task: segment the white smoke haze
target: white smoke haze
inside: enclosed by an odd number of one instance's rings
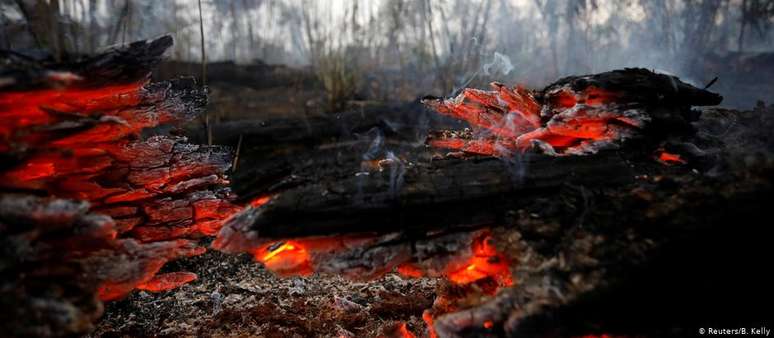
[[[410,95],[428,94],[445,95],[466,85],[481,86],[491,81],[540,87],[566,75],[590,73],[625,67],[640,67],[662,70],[698,84],[706,83],[719,73],[728,71],[723,65],[728,55],[770,52],[774,49],[774,36],[768,29],[774,21],[767,16],[750,23],[741,19],[744,0],[447,0],[291,0],[275,1],[253,0],[202,0],[206,50],[208,61],[232,61],[243,64],[261,60],[266,63],[319,67],[332,59],[341,59],[361,77],[399,77],[399,81],[411,80],[415,90]],[[60,8],[63,20],[75,26],[66,42],[71,50],[86,51],[93,47],[132,41],[172,32],[177,43],[170,57],[175,60],[200,62],[199,23],[197,0],[66,0]],[[35,0],[0,0],[4,30],[0,40],[4,47],[25,47],[24,39],[17,33],[25,31],[15,25],[23,18],[15,3],[22,2],[33,8]],[[733,88],[733,81],[726,76],[718,82],[725,89]]]
[[[497,75],[508,75],[514,68],[510,60],[510,58],[498,52],[494,52],[493,60],[489,63],[483,65],[483,74],[488,76]]]

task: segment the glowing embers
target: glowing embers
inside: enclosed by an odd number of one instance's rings
[[[453,282],[459,284],[468,284],[489,277],[495,279],[500,285],[509,286],[513,283],[509,266],[507,259],[501,254],[496,251],[495,247],[491,244],[492,238],[488,233],[484,233],[475,239],[471,248],[472,256],[461,269],[453,266],[445,273],[448,279]]]
[[[173,272],[156,275],[148,281],[137,285],[136,289],[154,292],[159,292],[173,289],[188,283],[197,279],[197,275],[189,272]]]
[[[86,200],[90,202],[94,210],[111,216],[116,220],[118,232],[122,234],[132,231],[131,237],[147,242],[185,237],[213,236],[220,229],[221,223],[242,208],[231,203],[228,189],[223,188],[228,182],[225,173],[229,166],[229,156],[225,150],[186,144],[180,138],[155,136],[143,141],[93,144],[87,148],[42,150],[15,168],[0,174],[0,186],[21,189],[42,190],[59,197]]]
[[[263,244],[251,252],[256,261],[260,262],[268,269],[281,276],[307,276],[318,271],[340,273],[352,273],[352,271],[334,271],[337,264],[341,264],[344,260],[339,258],[338,254],[345,254],[353,248],[358,248],[373,242],[374,236],[351,236],[308,237],[289,240],[282,240]],[[361,278],[369,279],[369,275]],[[217,248],[217,243],[213,245]],[[352,274],[354,279],[356,274]]]
[[[140,101],[140,90],[145,83],[144,81],[107,86],[101,87],[69,87],[23,91],[9,91],[0,93],[0,114],[7,123],[2,126],[3,136],[8,131],[14,131],[31,126],[42,125],[49,125],[69,114],[76,116],[88,116],[98,112],[101,116],[105,111],[136,106]],[[56,116],[59,114],[65,114],[65,116]]]
[[[417,338],[408,328],[407,323],[403,322],[394,322],[392,323],[387,323],[383,328],[382,326],[381,334],[377,335],[377,337],[382,338]]]
[[[424,99],[424,103],[441,114],[464,120],[470,123],[475,131],[435,133],[429,140],[429,144],[436,147],[492,156],[507,156],[513,152],[533,149],[552,155],[594,153],[602,148],[610,146],[630,136],[649,121],[649,117],[638,110],[621,108],[617,104],[618,94],[591,85],[578,93],[565,86],[547,93],[542,107],[528,90],[520,87],[510,88],[498,83],[492,83],[493,91],[466,89],[454,99]]]
[[[268,269],[280,275],[299,275],[303,276],[310,275],[313,271],[310,261],[310,257],[308,252],[304,246],[294,241],[279,242],[260,248],[254,252],[255,259],[263,264]]]
[[[388,272],[395,271],[404,276],[414,278],[425,277],[443,277],[456,284],[464,285],[486,280],[496,286],[508,286],[513,284],[508,260],[492,245],[492,238],[488,230],[480,230],[472,233],[459,233],[447,235],[436,242],[432,239],[417,240],[414,244],[395,242],[399,237],[393,234],[387,235],[359,235],[299,238],[291,240],[282,240],[263,244],[251,252],[254,258],[270,270],[282,276],[297,275],[307,275],[317,272],[340,274],[355,279],[370,279],[377,278]]]
[[[248,203],[248,205],[252,207],[257,208],[267,203],[271,200],[271,196],[260,196],[256,198],[255,198]]]
[[[435,330],[434,325],[434,319],[432,310],[425,310],[424,312],[423,310],[422,318],[426,325],[428,329],[428,334],[429,338],[438,338],[438,336]]]
[[[175,272],[156,275],[167,262],[183,257],[188,257],[202,254],[207,250],[191,241],[181,240],[147,243],[140,243],[129,239],[117,241],[119,245],[114,252],[107,253],[104,259],[109,260],[112,264],[105,266],[101,272],[104,276],[104,280],[100,285],[97,291],[98,298],[104,301],[120,299],[127,295],[136,288],[154,292],[162,291],[174,288],[187,283],[196,279],[196,275],[189,272]]]
[[[687,164],[687,161],[683,159],[680,154],[670,153],[662,149],[656,151],[655,157],[657,161],[665,165],[682,165]]]
[[[203,253],[205,248],[183,238],[192,239],[215,235],[224,221],[242,208],[232,204],[226,174],[231,162],[229,149],[188,144],[184,138],[162,135],[141,139],[141,131],[162,124],[190,119],[205,106],[205,92],[188,79],[148,84],[144,75],[139,80],[96,86],[93,80],[65,74],[54,74],[56,83],[45,82],[44,89],[17,89],[0,92],[0,151],[12,160],[0,173],[0,190],[28,191],[53,197],[87,201],[87,208],[96,215],[105,219],[104,233],[109,235],[100,251],[89,251],[88,259],[106,265],[99,272],[98,297],[103,300],[121,299],[136,288],[156,292],[180,286],[195,279],[197,275],[187,272],[156,273],[170,260]],[[84,253],[92,244],[78,234],[56,242],[68,245],[61,252],[66,255]]]

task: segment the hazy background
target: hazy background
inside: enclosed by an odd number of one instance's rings
[[[774,100],[774,35],[770,29],[774,20],[774,0],[460,0],[296,0],[272,1],[254,0],[200,0],[207,62],[242,65],[282,64],[307,71],[326,95],[332,109],[352,100],[412,100],[425,94],[450,95],[463,86],[482,86],[493,80],[514,84],[519,83],[538,88],[565,75],[599,72],[622,67],[643,67],[672,73],[701,86],[716,76],[721,78],[713,88],[726,96],[725,105],[749,108],[758,100]],[[199,3],[193,0],[0,0],[0,48],[19,50],[47,50],[55,56],[96,51],[101,47],[171,33],[177,43],[169,59],[191,64],[201,62]],[[200,72],[189,66],[194,75]]]

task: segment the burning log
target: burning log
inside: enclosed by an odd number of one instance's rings
[[[598,74],[564,78],[535,94],[521,87],[510,88],[498,83],[492,83],[493,91],[466,89],[456,98],[447,100],[430,98],[423,100],[425,104],[442,114],[467,121],[477,129],[474,135],[441,134],[429,143],[434,146],[460,150],[464,152],[508,157],[514,151],[524,151],[534,148],[549,154],[587,154],[618,146],[625,140],[645,134],[657,134],[650,136],[659,139],[666,135],[690,129],[689,123],[699,117],[691,110],[691,106],[714,105],[721,103],[722,96],[689,85],[672,76],[654,73],[643,69],[625,69]]]
[[[675,167],[655,166],[631,183],[622,186],[586,187],[577,194],[561,194],[562,203],[570,203],[561,209],[582,210],[577,218],[565,219],[564,211],[553,210],[544,203],[535,202],[518,213],[514,222],[496,231],[497,245],[515,264],[515,286],[473,304],[454,299],[454,291],[441,290],[433,308],[426,317],[439,336],[457,337],[492,334],[502,336],[580,336],[591,334],[662,336],[679,332],[690,334],[698,327],[712,321],[745,322],[765,321],[759,315],[767,311],[749,300],[770,292],[767,286],[771,281],[734,274],[707,274],[718,266],[733,266],[741,271],[766,264],[761,255],[771,231],[765,224],[765,200],[772,192],[770,155],[764,155],[761,162],[742,164],[739,159],[770,151],[772,138],[764,136],[773,122],[769,108],[747,113],[733,113],[733,119],[723,110],[705,110],[705,117],[692,125],[699,131],[689,139],[696,144],[714,143],[717,148],[704,148],[706,152],[717,152],[712,168],[700,174]],[[736,125],[720,138],[708,132],[730,118]]]
[[[538,196],[541,191],[548,192],[555,191],[565,184],[603,184],[621,183],[632,180],[633,175],[620,155],[606,152],[594,158],[556,157],[528,154],[519,159],[517,163],[508,163],[495,158],[461,159],[442,159],[424,163],[405,163],[397,159],[368,171],[327,167],[319,162],[314,171],[295,171],[293,175],[294,186],[281,190],[270,190],[275,196],[261,206],[244,211],[243,215],[230,221],[221,234],[223,249],[238,251],[270,239],[369,232],[422,231],[497,224],[507,217],[507,211],[517,206],[524,196]],[[368,220],[369,227],[363,228],[363,220]],[[235,241],[230,244],[231,235]]]
[[[246,181],[242,191],[253,190],[258,202],[228,221],[212,246],[227,252],[248,252],[269,268],[284,274],[332,273],[362,279],[396,271],[407,276],[441,276],[453,282],[440,289],[435,305],[424,314],[432,336],[467,336],[471,335],[540,336],[547,332],[567,336],[601,333],[598,327],[614,327],[612,320],[593,322],[572,320],[590,297],[620,297],[619,287],[647,288],[625,277],[646,267],[674,271],[674,266],[653,257],[678,247],[712,250],[685,238],[696,235],[718,245],[715,231],[723,232],[736,216],[751,222],[753,214],[762,215],[760,202],[746,203],[769,193],[770,181],[764,190],[752,183],[741,188],[731,176],[718,180],[708,175],[719,166],[718,149],[699,150],[695,143],[719,147],[731,141],[706,140],[702,130],[712,117],[701,120],[691,106],[719,104],[720,96],[686,84],[673,77],[640,70],[626,70],[560,80],[539,93],[496,85],[493,92],[467,90],[457,100],[426,101],[441,112],[463,118],[473,125],[474,131],[445,131],[431,135],[428,144],[465,152],[461,154],[442,154],[398,137],[379,137],[306,146],[290,157],[245,169],[259,178]],[[738,206],[731,216],[711,207],[726,202]],[[632,324],[649,315],[627,309],[632,315],[609,318],[624,318]],[[671,323],[661,315],[657,334]],[[679,166],[663,166],[653,159],[675,163],[688,162]],[[716,197],[708,185],[730,194]],[[722,303],[733,309],[740,304],[727,299]],[[638,298],[650,310],[657,311],[653,304]],[[664,304],[672,299],[650,294]],[[702,315],[718,318],[707,310]],[[615,331],[624,334],[642,331]]]
[[[595,75],[562,79],[535,96],[528,90],[518,87],[512,90],[499,84],[494,85],[495,91],[466,90],[455,100],[424,100],[427,104],[445,114],[464,119],[485,130],[490,136],[463,142],[459,139],[432,137],[428,143],[489,155],[497,154],[507,159],[483,158],[471,159],[435,158],[432,153],[414,148],[402,158],[386,151],[382,160],[373,160],[374,145],[384,141],[379,139],[359,141],[359,146],[346,145],[351,151],[344,153],[336,146],[316,149],[314,154],[304,154],[252,168],[251,189],[273,196],[258,207],[249,208],[228,223],[215,243],[216,248],[230,252],[251,251],[270,242],[301,237],[357,233],[372,235],[401,232],[403,240],[410,241],[438,231],[457,232],[474,227],[500,225],[525,201],[534,198],[550,198],[563,186],[568,184],[600,186],[631,183],[637,171],[631,169],[629,154],[606,151],[592,157],[560,157],[512,152],[533,145],[548,155],[594,153],[607,146],[616,146],[627,136],[636,136],[634,128],[662,143],[664,130],[649,132],[647,128],[661,121],[682,119],[682,124],[675,123],[671,130],[684,130],[692,116],[691,105],[718,103],[719,96],[683,83],[676,78],[639,69],[628,69]]]
[[[229,149],[187,144],[185,138],[161,135],[143,138],[143,132],[164,125],[188,121],[202,112],[206,103],[206,94],[191,78],[155,83],[148,82],[150,72],[173,41],[165,36],[154,40],[137,42],[96,55],[59,63],[29,59],[17,54],[3,53],[5,67],[0,73],[0,114],[4,122],[0,129],[0,153],[4,159],[0,172],[0,232],[10,255],[3,267],[3,295],[11,295],[22,304],[3,321],[12,334],[53,336],[85,332],[102,311],[101,302],[123,298],[135,288],[156,292],[176,287],[196,279],[195,273],[179,272],[157,274],[168,261],[203,253],[206,249],[190,239],[216,234],[222,222],[239,208],[231,202],[226,174],[231,162]]]

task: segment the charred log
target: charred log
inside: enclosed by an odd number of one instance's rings
[[[690,285],[705,283],[698,271],[711,268],[712,262],[694,263],[703,254],[725,262],[762,256],[760,242],[729,257],[708,254],[716,247],[725,247],[720,234],[732,231],[737,219],[747,223],[736,239],[745,241],[765,236],[757,217],[765,217],[762,200],[772,192],[767,174],[738,163],[742,158],[772,145],[735,146],[771,137],[752,133],[756,119],[769,119],[762,114],[742,126],[730,126],[721,110],[705,110],[703,118],[692,106],[718,103],[721,97],[670,77],[641,70],[623,70],[592,76],[564,79],[536,95],[535,102],[546,106],[536,109],[525,100],[534,123],[544,123],[557,114],[554,101],[564,90],[583,101],[580,111],[590,111],[604,89],[615,100],[594,112],[595,126],[605,127],[611,118],[635,128],[641,142],[613,142],[616,150],[593,150],[585,157],[547,152],[534,143],[524,153],[511,151],[486,153],[495,157],[470,156],[470,152],[440,154],[399,139],[365,140],[326,142],[273,163],[256,165],[248,169],[266,178],[244,182],[265,194],[261,200],[231,220],[220,233],[214,247],[229,252],[249,252],[273,271],[296,259],[305,263],[303,270],[291,269],[279,272],[308,274],[314,271],[370,278],[394,269],[406,275],[451,277],[449,262],[471,262],[449,253],[463,252],[474,243],[460,240],[482,228],[493,228],[494,243],[513,273],[515,284],[492,296],[499,286],[508,286],[497,273],[440,288],[436,303],[424,318],[440,336],[580,336],[588,334],[665,335],[676,325],[700,327],[708,322],[704,318],[741,320],[747,314],[761,313],[759,307],[749,307],[746,313],[732,313],[746,303],[726,296],[717,304],[696,298],[710,290],[692,291]],[[493,93],[469,92],[479,103],[462,112],[497,116]],[[649,274],[672,274],[680,280],[664,296],[645,291],[649,283],[665,284]],[[681,324],[669,318],[691,308],[694,300],[704,307]],[[606,316],[592,316],[586,321],[577,317],[601,304],[611,306]],[[647,311],[657,311],[660,303],[677,303],[676,309],[648,317]],[[635,108],[643,129],[620,112]],[[479,122],[492,133],[506,133],[499,123]],[[634,298],[632,306],[616,299],[635,292],[649,295]],[[743,283],[727,277],[722,281],[741,288]],[[752,167],[772,169],[768,159]],[[695,264],[701,268],[680,270],[679,264]],[[644,318],[655,318],[654,325],[646,330]],[[672,299],[682,294],[693,297],[684,302]],[[512,94],[526,97],[531,94],[518,88]],[[746,267],[764,264],[756,257]],[[404,150],[396,155],[386,146]],[[481,134],[467,132],[473,139]]]
[[[430,145],[471,153],[503,157],[515,152],[523,152],[535,149],[551,155],[582,155],[622,146],[631,139],[660,142],[670,136],[691,134],[693,130],[689,123],[698,119],[698,112],[690,108],[695,105],[717,104],[723,99],[719,95],[687,85],[674,77],[641,69],[626,69],[591,75],[565,78],[537,93],[521,87],[510,88],[498,83],[491,83],[492,90],[464,89],[457,97],[447,99],[427,98],[422,101],[438,113],[466,121],[474,128],[475,137],[459,137],[456,133],[443,134],[438,138],[430,140]]]
[[[629,68],[590,75],[565,77],[549,85],[540,92],[539,98],[549,99],[551,95],[566,86],[576,92],[581,92],[590,87],[595,87],[622,93],[624,101],[652,107],[665,106],[680,106],[684,107],[699,106],[711,106],[720,104],[723,98],[719,95],[693,86],[682,81],[678,77],[670,75],[657,73],[641,68]]]
[[[356,168],[344,169],[336,163],[314,161],[314,170],[293,172],[292,180],[296,186],[281,190],[268,190],[277,194],[262,206],[243,212],[251,214],[233,220],[226,225],[228,231],[262,241],[283,238],[369,232],[383,233],[394,232],[420,233],[442,229],[450,230],[456,227],[483,226],[500,224],[508,217],[508,213],[519,208],[520,201],[549,196],[567,184],[604,185],[629,182],[634,176],[623,158],[612,152],[589,158],[565,157],[561,158],[530,154],[516,159],[511,163],[493,158],[467,159],[441,159],[426,163],[404,162],[400,159],[385,160],[374,169],[361,171]]]
[[[196,275],[185,272],[158,273],[168,261],[203,253],[206,249],[191,239],[215,234],[223,220],[238,209],[231,201],[225,174],[231,163],[229,148],[188,145],[184,138],[160,135],[144,138],[143,134],[150,130],[160,133],[160,126],[188,121],[202,112],[206,103],[206,93],[191,78],[148,84],[149,73],[173,41],[170,36],[110,49],[99,55],[76,58],[60,63],[44,60],[35,60],[11,53],[4,53],[0,98],[0,152],[4,158],[0,173],[0,233],[6,252],[1,269],[3,301],[12,311],[3,312],[3,327],[14,336],[58,336],[85,333],[101,314],[102,301],[121,299],[136,288],[156,292],[176,287],[196,279]],[[19,303],[12,306],[6,300]]]
[[[524,88],[509,89],[497,83],[493,92],[466,90],[457,100],[425,101],[442,113],[467,119],[474,125],[488,129],[498,137],[482,153],[492,155],[499,145],[507,151],[498,153],[501,159],[485,158],[450,159],[434,160],[431,153],[395,137],[382,139],[380,134],[372,140],[330,143],[265,164],[257,164],[248,169],[250,176],[240,189],[274,196],[264,205],[244,211],[250,215],[233,219],[221,235],[223,248],[228,248],[228,237],[249,234],[249,238],[287,238],[336,233],[363,232],[362,221],[368,220],[370,232],[415,231],[419,232],[458,225],[489,225],[503,222],[508,211],[519,207],[519,200],[551,196],[541,194],[568,184],[603,185],[629,183],[634,176],[647,173],[648,165],[631,170],[629,160],[642,163],[642,155],[655,150],[647,147],[633,151],[631,156],[625,153],[605,152],[586,158],[563,157],[509,152],[527,145],[539,150],[565,149],[569,153],[597,152],[596,144],[613,144],[628,135],[615,123],[622,123],[636,129],[663,116],[682,117],[692,112],[691,105],[716,104],[723,98],[717,95],[681,82],[677,78],[640,69],[627,69],[588,76],[565,78],[549,86],[535,97]],[[684,119],[668,128],[642,132],[647,144],[660,144],[692,120]],[[551,119],[543,133],[529,132],[514,140],[520,131],[517,120],[537,128],[547,119]],[[407,151],[403,158],[384,150],[386,144]],[[575,121],[571,126],[555,127],[558,120]],[[462,151],[472,150],[467,142]],[[429,140],[434,146],[438,136]],[[518,114],[512,118],[503,114]],[[541,134],[526,138],[527,134]]]
[[[574,208],[586,208],[582,218],[568,222],[540,207],[527,207],[514,224],[500,231],[499,249],[514,256],[516,285],[481,304],[448,314],[441,311],[433,323],[441,336],[457,337],[493,333],[511,337],[573,336],[592,334],[664,336],[689,334],[713,322],[726,322],[741,325],[756,325],[767,321],[759,316],[766,311],[755,299],[771,297],[768,277],[745,277],[738,274],[713,273],[720,266],[733,266],[745,271],[753,271],[764,262],[765,239],[772,233],[765,224],[765,212],[761,201],[772,193],[770,180],[755,174],[741,185],[738,177],[710,178],[674,173],[640,181],[624,189],[608,189],[587,194],[584,201],[576,201]],[[541,213],[537,219],[527,215],[539,209]]]

